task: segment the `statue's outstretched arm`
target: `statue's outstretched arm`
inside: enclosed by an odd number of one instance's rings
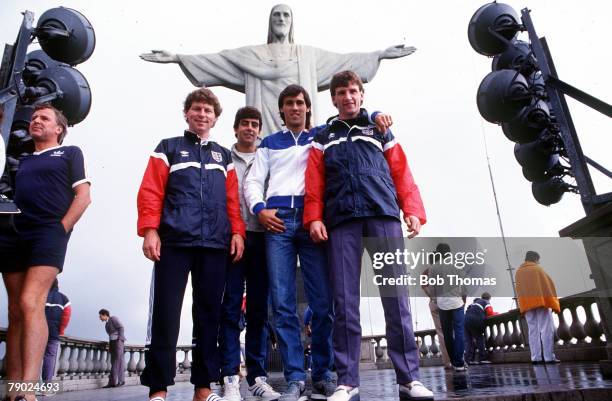
[[[379,60],[388,59],[392,59],[404,57],[409,55],[413,53],[418,49],[412,46],[406,47],[402,44],[403,45],[398,45],[392,46],[388,48],[381,52],[379,56]]]
[[[178,63],[179,61],[177,55],[168,51],[164,50],[152,50],[151,53],[144,53],[140,55],[140,58],[146,61],[158,63]]]

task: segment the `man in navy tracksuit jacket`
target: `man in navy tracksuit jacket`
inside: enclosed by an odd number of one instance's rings
[[[408,227],[410,237],[417,235],[426,218],[419,191],[413,179],[403,151],[390,132],[379,132],[369,119],[366,111],[360,108],[363,101],[363,85],[360,78],[350,70],[335,74],[330,83],[332,100],[339,113],[314,137],[306,174],[304,223],[315,242],[328,240],[329,264],[336,316],[334,328],[334,354],[338,377],[338,388],[329,401],[354,401],[359,399],[359,366],[361,333],[359,311],[359,296],[362,247],[362,237],[402,238],[400,208]],[[398,292],[394,297],[381,297],[385,317],[389,354],[395,368],[401,399],[412,400],[433,400],[433,394],[418,381],[419,358],[412,327],[408,296],[406,292]]]
[[[480,298],[475,298],[472,304],[466,309],[464,322],[465,328],[465,346],[466,352],[465,359],[468,364],[486,364],[490,363],[487,358],[485,343],[484,339],[485,335],[485,321],[487,317],[492,316],[496,314],[493,309],[490,303],[491,296],[488,292],[484,292]],[[476,349],[480,357],[476,360]]]
[[[188,127],[183,136],[165,139],[161,141],[150,158],[138,195],[138,234],[144,237],[143,248],[144,255],[155,262],[151,291],[149,330],[145,355],[146,367],[141,376],[141,382],[150,388],[150,400],[163,401],[169,385],[173,385],[176,368],[176,345],[178,337],[181,307],[188,276],[191,272],[193,292],[193,362],[191,380],[195,387],[194,401],[213,401],[221,399],[210,391],[210,383],[219,380],[219,358],[217,344],[222,298],[224,288],[228,247],[235,262],[241,258],[244,245],[245,225],[240,214],[237,179],[229,150],[216,143],[210,136],[210,131],[221,112],[219,101],[210,89],[198,89],[187,96],[184,105],[184,114]]]

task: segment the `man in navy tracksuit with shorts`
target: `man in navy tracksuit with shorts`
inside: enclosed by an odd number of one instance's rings
[[[201,88],[190,93],[185,100],[183,112],[188,128],[182,136],[164,139],[158,145],[149,160],[138,195],[138,234],[144,237],[143,248],[144,255],[155,262],[151,290],[149,330],[145,352],[146,367],[141,376],[141,383],[150,388],[149,394],[150,400],[163,401],[169,385],[173,385],[176,371],[176,346],[178,338],[182,302],[189,272],[191,276],[193,291],[193,361],[191,381],[195,388],[193,401],[218,401],[223,399],[210,391],[210,383],[219,380],[220,369],[217,343],[220,320],[222,298],[225,284],[228,248],[234,262],[241,258],[244,246],[245,226],[240,214],[237,179],[229,150],[216,143],[209,133],[221,112],[221,107],[217,98],[209,89]]]
[[[362,247],[362,237],[371,237],[396,239],[403,237],[400,216],[402,210],[411,237],[417,235],[426,218],[419,191],[413,179],[403,151],[390,131],[379,132],[368,117],[367,111],[361,108],[364,90],[361,79],[352,71],[343,71],[331,78],[330,89],[333,103],[340,115],[328,120],[327,126],[318,132],[313,141],[306,173],[304,224],[315,242],[328,241],[328,257],[336,317],[334,327],[334,358],[338,376],[338,388],[328,401],[359,401],[359,367],[361,332],[359,310],[360,298],[359,294]],[[385,318],[389,355],[395,368],[401,400],[433,400],[433,394],[418,381],[419,358],[412,327],[408,293],[399,291],[394,297],[381,297]]]
[[[35,381],[39,378],[42,360],[48,337],[48,329],[45,317],[45,304],[49,290],[58,273],[62,271],[68,242],[73,228],[90,203],[90,182],[87,176],[82,152],[77,146],[61,146],[67,131],[67,120],[61,112],[49,104],[42,104],[35,107],[29,127],[29,132],[34,144],[34,153],[22,158],[15,179],[15,202],[21,211],[15,218],[16,232],[5,232],[0,235],[0,267],[8,295],[9,323],[7,339],[7,379],[15,381]],[[28,401],[35,400],[34,393],[24,394]]]

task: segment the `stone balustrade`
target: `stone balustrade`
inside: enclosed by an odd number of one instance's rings
[[[557,357],[564,361],[594,361],[606,359],[606,354],[605,350],[606,340],[601,320],[596,319],[597,298],[590,296],[588,292],[560,299],[561,313],[557,315],[555,330],[555,352]],[[527,324],[516,309],[487,318],[486,323],[485,341],[491,361],[500,363],[521,362],[530,362],[530,357],[528,347]],[[362,363],[372,363],[378,368],[386,368],[391,366],[387,353],[385,335],[363,336],[361,349]],[[434,329],[418,331],[414,333],[419,349],[421,366],[441,365],[440,342]],[[584,322],[579,318],[579,313],[584,317]]]
[[[88,388],[94,388],[107,383],[111,368],[110,355],[107,341],[97,341],[71,337],[61,337],[60,342],[59,356],[56,365],[56,373],[54,379],[67,383],[74,381],[80,381],[84,383],[89,383]],[[144,346],[127,344],[124,348],[124,358],[126,362],[126,383],[131,384],[139,383],[139,377],[145,367]],[[181,374],[189,373],[191,368],[190,354],[192,345],[182,345],[177,347],[177,379],[181,381]],[[0,328],[0,349],[6,349],[6,328]],[[0,360],[0,378],[5,376],[5,360],[6,352],[4,351]]]

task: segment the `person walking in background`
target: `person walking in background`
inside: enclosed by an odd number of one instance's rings
[[[111,357],[111,370],[108,384],[103,388],[117,387],[125,384],[124,377],[125,368],[124,351],[124,344],[125,340],[124,331],[124,327],[117,316],[110,316],[110,312],[104,308],[99,311],[99,317],[101,321],[106,322],[105,329],[109,337],[109,350]]]
[[[63,336],[71,316],[71,303],[66,295],[59,291],[58,281],[56,277],[53,283],[47,297],[45,312],[49,334],[43,360],[42,371],[41,375],[43,382],[51,381],[55,373],[55,369],[57,358],[57,353],[60,343],[60,336]]]
[[[560,313],[560,306],[554,283],[550,277],[539,264],[540,256],[536,251],[527,251],[525,261],[518,269],[516,273],[516,288],[520,313],[525,316],[528,325],[529,343],[531,354],[531,360],[533,364],[543,363],[560,363],[553,352],[554,342],[554,325],[551,310]]]
[[[490,304],[490,300],[491,296],[488,292],[484,292],[480,298],[475,298],[472,304],[468,306],[465,315],[465,359],[468,364],[487,364],[491,363],[487,358],[485,343],[485,319],[496,314]],[[478,350],[478,359],[475,358],[475,351]]]
[[[439,309],[441,325],[444,337],[445,344],[449,354],[455,372],[462,372],[466,371],[464,356],[465,345],[464,340],[464,308],[466,300],[466,288],[460,285],[454,285],[446,278],[451,275],[461,275],[462,271],[450,264],[443,263],[451,252],[450,246],[445,243],[440,243],[436,247],[432,265],[429,269],[429,277],[442,278],[444,284],[432,286],[437,305]]]

